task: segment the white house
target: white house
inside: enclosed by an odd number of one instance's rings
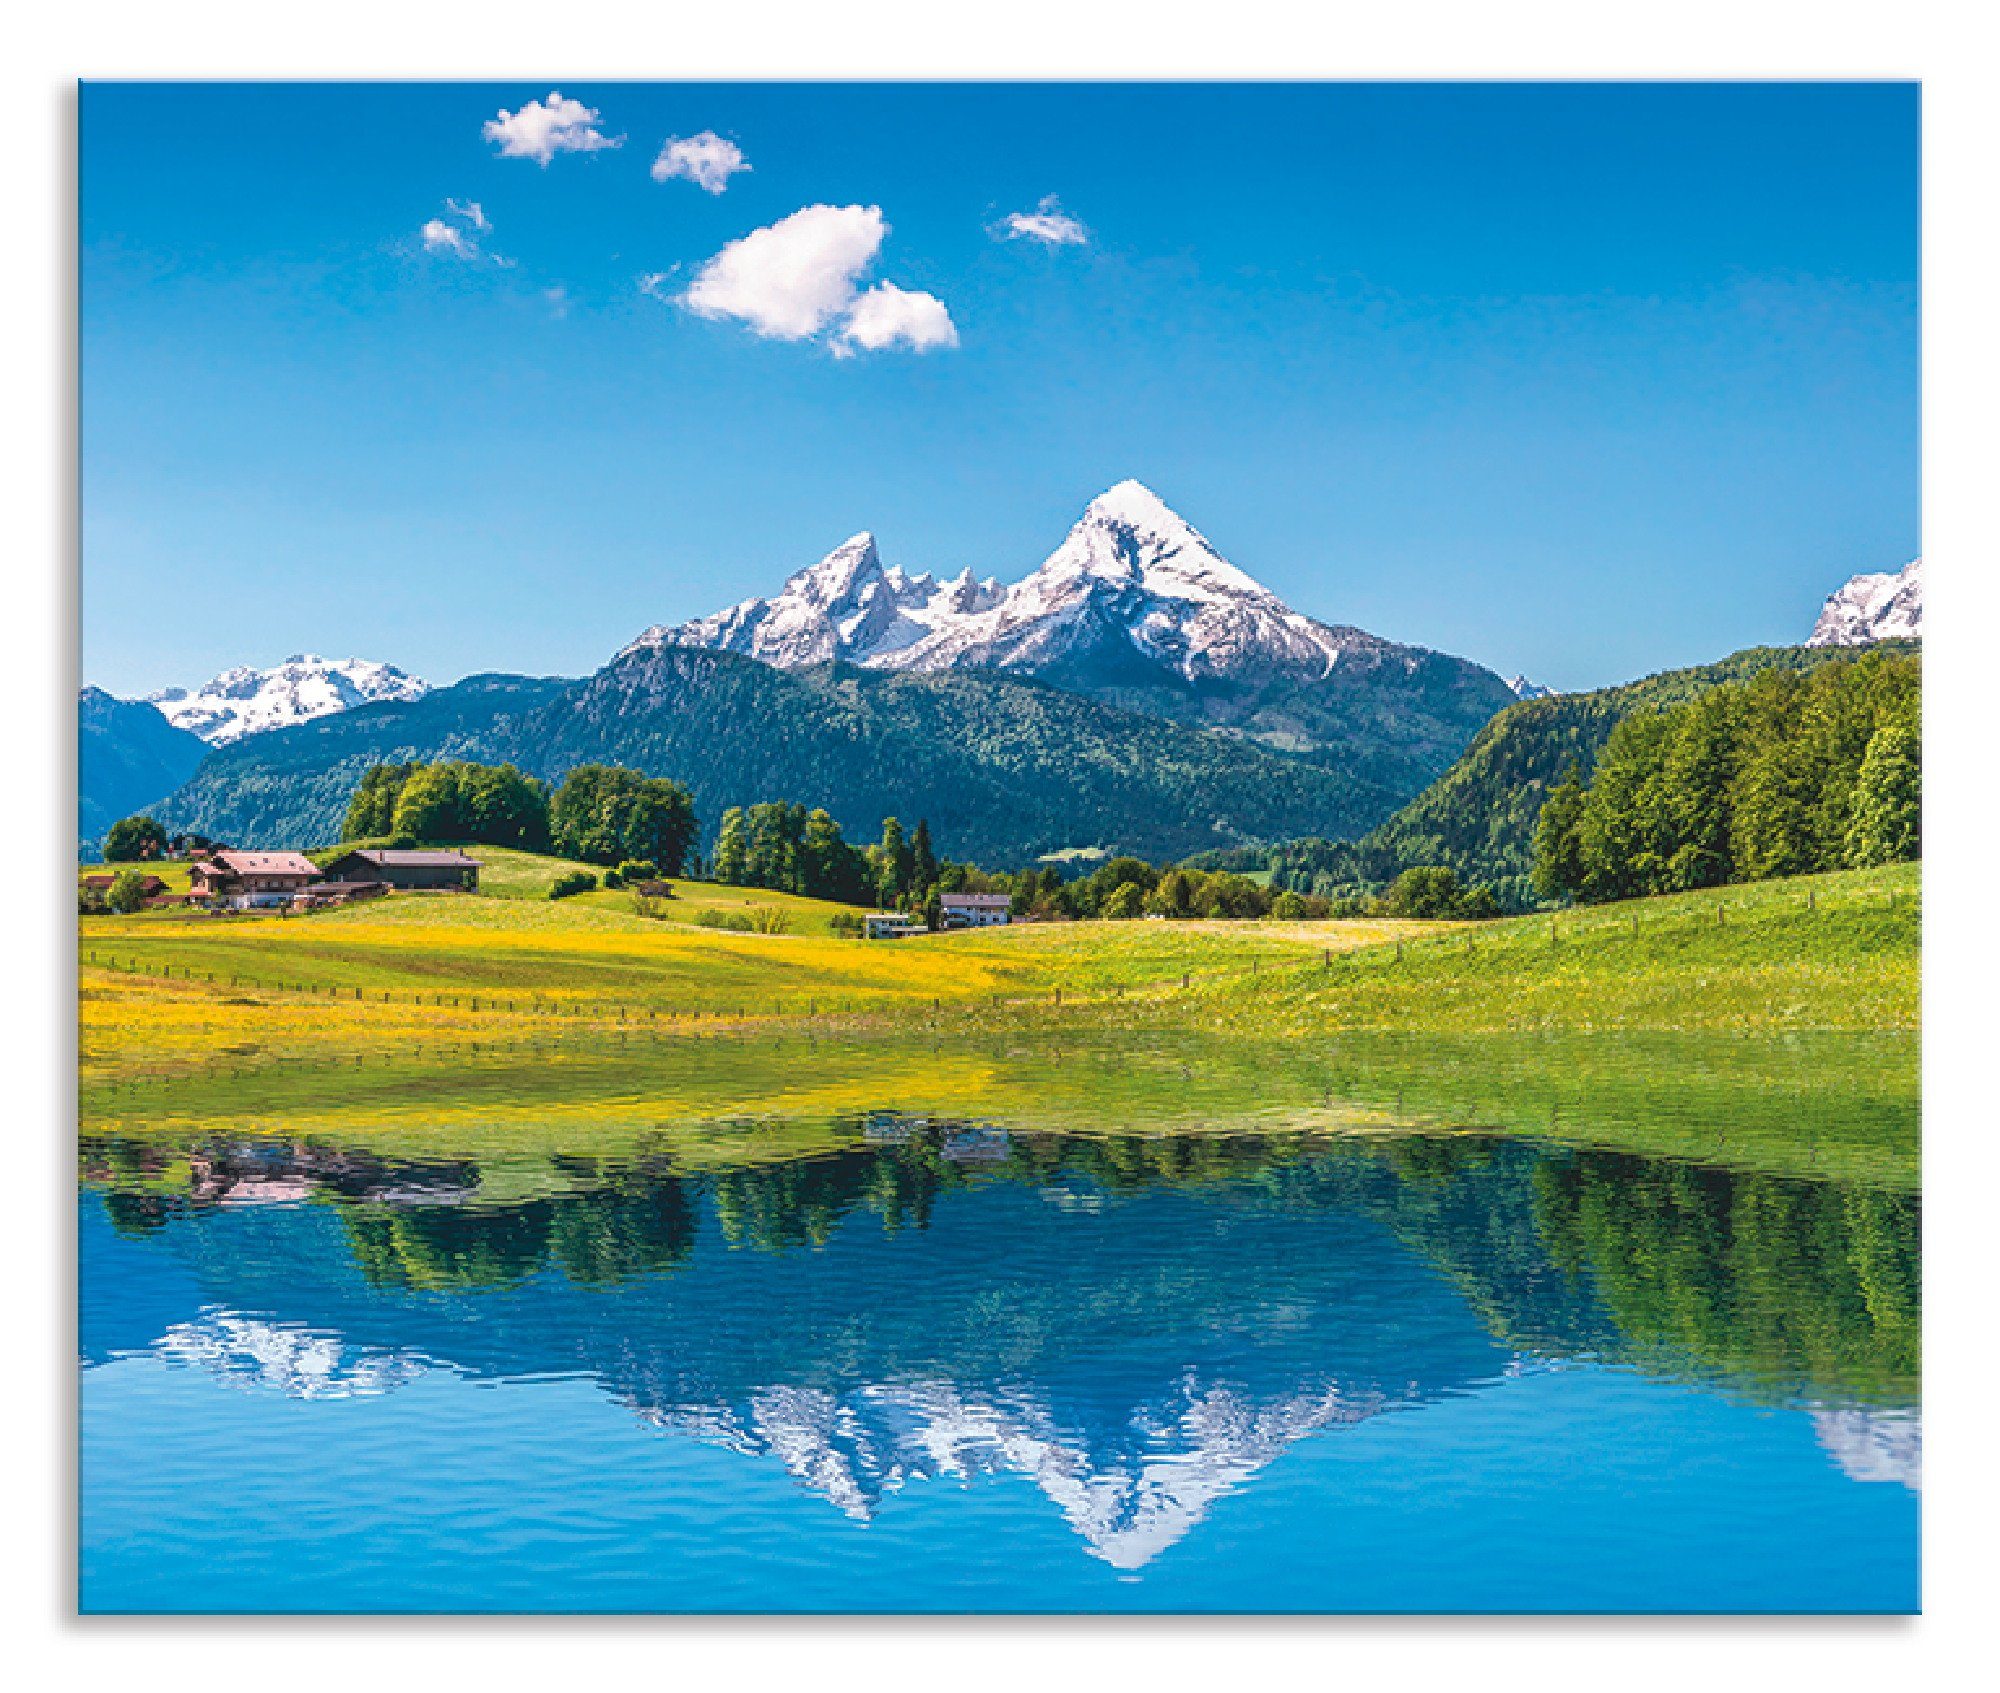
[[[981,893],[943,893],[940,898],[944,927],[957,928],[1005,925],[1011,921],[1011,900],[1009,895]]]
[[[873,940],[928,933],[924,922],[899,912],[871,912],[863,915],[865,938]]]

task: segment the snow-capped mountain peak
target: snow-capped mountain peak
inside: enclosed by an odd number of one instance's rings
[[[1530,679],[1524,674],[1517,674],[1506,679],[1507,688],[1520,700],[1531,700],[1552,697],[1559,691]]]
[[[197,689],[168,689],[146,697],[171,723],[219,746],[247,735],[285,727],[376,701],[410,701],[430,692],[430,684],[387,663],[362,659],[328,660],[313,654],[295,654],[272,668],[236,667],[223,672]]]
[[[1208,599],[1219,593],[1268,595],[1268,590],[1221,557],[1207,539],[1143,483],[1127,478],[1093,500],[1065,540],[1035,574],[1055,581],[1074,573],[1190,599]]]
[[[668,644],[734,651],[786,669],[838,660],[870,667],[920,670],[977,669],[1114,676],[1166,673],[1176,686],[1214,678],[1321,677],[1355,648],[1388,649],[1357,630],[1330,627],[1298,613],[1219,553],[1207,539],[1143,483],[1126,479],[1093,500],[1047,560],[1009,588],[965,573],[943,583],[884,564],[871,534],[857,535],[788,581],[776,596],[745,601],[711,617],[646,630],[625,652]]]
[[[1922,560],[1920,556],[1898,572],[1863,573],[1853,576],[1826,600],[1807,645],[1815,647],[1863,645],[1886,639],[1921,638],[1923,615]]]

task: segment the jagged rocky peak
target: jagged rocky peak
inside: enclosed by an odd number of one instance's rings
[[[1552,687],[1533,681],[1524,674],[1517,674],[1506,679],[1506,685],[1518,700],[1530,700],[1553,697],[1559,692]]]
[[[943,583],[884,564],[870,534],[857,535],[788,580],[776,597],[747,600],[711,617],[647,630],[629,649],[674,644],[734,651],[787,669],[840,659],[863,666],[933,671],[972,668],[1027,672],[1128,673],[1135,663],[1191,679],[1263,673],[1321,676],[1356,645],[1387,646],[1357,631],[1333,628],[1301,615],[1219,553],[1207,539],[1144,483],[1126,479],[1095,498],[1043,564],[1009,588],[965,571]]]
[[[1204,598],[1218,592],[1272,596],[1255,580],[1222,558],[1209,541],[1144,483],[1127,478],[1093,500],[1061,546],[1035,573],[1038,577],[1059,577],[1073,572],[1095,576],[1108,581]]]
[[[1921,638],[1923,619],[1922,558],[1916,558],[1898,572],[1863,573],[1853,576],[1826,600],[1807,645],[1816,647],[1864,645],[1887,639]]]
[[[429,693],[431,684],[385,662],[352,658],[334,661],[302,652],[269,669],[241,666],[226,670],[196,689],[172,688],[147,697],[171,723],[217,745],[379,701],[410,701]]]

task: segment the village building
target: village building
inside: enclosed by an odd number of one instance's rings
[[[1011,922],[1011,897],[1005,894],[973,893],[945,893],[939,896],[944,925],[947,929],[1005,925]]]
[[[867,939],[888,939],[929,933],[927,927],[922,921],[899,912],[871,912],[863,915],[864,934]]]
[[[397,889],[476,890],[482,861],[452,850],[372,849],[351,850],[327,865],[325,874],[329,880],[354,883],[380,882]]]
[[[287,901],[308,885],[321,880],[321,869],[301,853],[224,851],[192,864],[190,871],[192,893],[196,898],[250,899]]]

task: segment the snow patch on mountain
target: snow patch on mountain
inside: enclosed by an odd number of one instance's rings
[[[412,701],[430,692],[430,684],[387,663],[357,659],[332,660],[301,653],[268,670],[242,666],[226,671],[196,689],[167,689],[147,698],[173,725],[191,732],[213,745],[224,745],[249,735],[286,727],[377,701]]]
[[[968,571],[942,583],[928,573],[910,574],[882,561],[874,535],[865,531],[843,542],[819,562],[791,576],[776,597],[747,599],[715,615],[673,627],[653,625],[620,654],[670,644],[735,652],[781,668],[797,668],[839,660],[854,663],[888,664],[954,621],[984,611],[1001,598],[997,581],[977,582]]]
[[[929,671],[970,668],[1042,673],[1068,661],[1138,658],[1191,682],[1284,674],[1323,677],[1350,650],[1388,646],[1357,630],[1330,626],[1298,613],[1227,559],[1148,487],[1128,479],[1093,500],[1058,548],[1034,572],[1008,588],[964,574],[945,583],[882,563],[873,535],[859,534],[787,582],[777,597],[747,600],[711,617],[647,629],[625,652],[666,645],[717,648],[787,668],[838,660],[862,666]]]
[[[1558,693],[1557,689],[1530,680],[1524,673],[1505,678],[1507,687],[1519,700],[1529,700],[1553,697]]]
[[[1922,558],[1917,558],[1898,572],[1864,573],[1853,576],[1826,600],[1807,645],[1814,647],[1863,645],[1887,639],[1921,638],[1923,617]]]

